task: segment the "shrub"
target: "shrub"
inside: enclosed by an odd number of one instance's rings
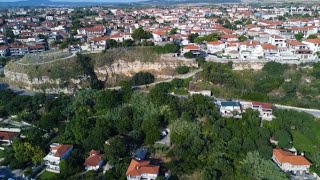
[[[143,85],[153,83],[155,79],[154,75],[148,72],[140,72],[136,74],[132,77],[131,82],[131,84],[135,86],[138,85]]]
[[[190,70],[191,69],[187,66],[179,66],[176,68],[176,72],[179,74],[187,74]]]
[[[195,55],[190,51],[184,54],[185,59],[186,58],[190,58],[188,59],[195,58]]]

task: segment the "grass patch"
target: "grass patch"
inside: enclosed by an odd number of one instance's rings
[[[59,179],[59,175],[55,173],[47,171],[45,171],[36,179],[41,180],[54,180]]]
[[[293,143],[295,148],[299,150],[303,150],[303,151],[311,153],[315,153],[319,150],[320,146],[320,121],[318,120],[312,124],[312,128],[310,128],[308,133],[309,135],[309,136],[304,133],[300,131],[293,131],[293,135],[292,133],[293,139]],[[308,137],[311,136],[313,137]]]

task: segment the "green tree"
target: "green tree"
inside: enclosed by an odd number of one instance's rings
[[[241,161],[240,172],[241,175],[248,179],[265,179],[276,180],[287,179],[287,178],[271,160],[267,160],[261,157],[258,152],[248,152],[247,156]]]
[[[302,40],[304,36],[304,34],[300,32],[294,35],[294,36],[297,41],[302,41]]]
[[[176,72],[179,74],[186,74],[190,71],[190,67],[186,66],[179,66],[176,68]]]
[[[178,28],[174,28],[170,30],[169,35],[173,35],[178,33],[177,32]]]
[[[308,36],[307,39],[315,39],[319,37],[315,34],[312,34]]]
[[[189,42],[191,43],[195,42],[193,41],[200,35],[197,33],[193,33],[189,35],[188,38]]]
[[[248,38],[244,35],[242,35],[238,38],[240,42],[243,42],[247,40]]]
[[[135,29],[132,34],[132,38],[135,40],[141,41],[143,39],[149,39],[153,36],[152,35],[150,32],[146,31],[141,27],[140,27],[136,29]]]
[[[291,143],[292,139],[291,135],[288,131],[279,129],[277,131],[276,129],[274,136],[275,138],[278,142],[278,146],[282,148],[290,148],[292,147]]]
[[[105,157],[107,160],[111,160],[113,162],[118,161],[118,159],[127,155],[127,144],[124,137],[120,136],[116,136],[112,138],[111,137],[108,141],[108,144],[105,144],[104,147]]]
[[[190,51],[186,53],[185,52],[184,57],[189,59],[197,57],[193,54],[194,53]]]
[[[131,84],[135,86],[139,85],[143,85],[152,83],[156,80],[155,79],[154,75],[148,72],[140,72],[136,74],[131,78]]]

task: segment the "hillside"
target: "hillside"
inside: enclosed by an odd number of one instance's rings
[[[181,65],[194,66],[198,66],[195,62],[176,59],[169,54],[161,54],[157,53],[150,47],[136,47],[132,48],[110,49],[103,53],[76,55],[71,55],[67,53],[47,53],[31,55],[26,56],[18,61],[10,62],[5,68],[5,76],[11,85],[19,86],[20,88],[34,90],[45,90],[48,92],[73,92],[75,89],[85,87],[92,87],[94,82],[106,87],[117,85],[120,81],[128,79],[138,72],[143,71],[151,72],[157,78],[169,78],[176,74],[174,68]]]
[[[256,101],[271,102],[309,108],[315,108],[319,109],[320,107],[319,75],[320,69],[319,63],[311,65],[286,65],[273,62],[269,62],[260,70],[233,70],[231,66],[236,67],[231,63],[227,64],[211,63],[207,63],[203,65],[203,70],[194,81],[192,85],[193,89],[211,89],[213,93],[216,97],[233,98],[243,99]]]

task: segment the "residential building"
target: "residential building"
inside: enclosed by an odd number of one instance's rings
[[[102,51],[107,49],[107,41],[108,37],[94,37],[90,39],[89,42],[89,50],[92,51]]]
[[[308,173],[310,168],[311,164],[303,155],[298,155],[288,151],[285,151],[281,149],[273,149],[273,153],[272,160],[279,166],[281,170],[287,172],[291,172],[295,174],[306,173]]]
[[[28,46],[20,45],[12,45],[10,48],[10,52],[12,56],[22,56],[26,54],[29,54],[29,48]]]
[[[226,47],[226,44],[220,41],[210,41],[212,42],[207,42],[207,53],[209,54],[213,54],[218,52],[222,52]]]
[[[0,46],[0,57],[4,57],[9,56],[10,52],[10,48],[7,46]]]
[[[314,39],[308,39],[301,42],[305,44],[306,44],[313,53],[319,52],[320,50],[320,38],[316,38]]]
[[[252,102],[252,109],[259,111],[260,115],[260,117],[264,120],[272,120],[273,117],[272,112],[272,105],[268,103],[256,102]]]
[[[277,47],[286,47],[285,39],[286,41],[286,39],[278,35],[273,35],[269,36],[268,44],[269,43]]]
[[[183,47],[182,46],[181,54],[184,54],[188,52],[192,52],[194,55],[198,55],[202,54],[200,52],[200,47],[197,45],[189,44],[191,45],[187,45]]]
[[[85,161],[84,165],[86,170],[92,170],[96,171],[101,168],[101,167],[103,163],[103,155],[99,152],[101,151],[91,150],[89,154],[89,156]]]
[[[142,160],[139,161],[139,160],[132,159],[130,164],[126,172],[127,179],[130,180],[155,180],[158,176],[160,168],[160,166],[155,165],[151,165],[151,163],[150,161]]]
[[[4,131],[0,131],[0,145],[4,145],[9,146],[7,145],[12,145],[14,138],[18,137],[19,133],[18,132]]]
[[[73,145],[65,144],[60,144],[54,143],[50,145],[50,151],[44,159],[46,167],[46,170],[56,173],[60,173],[60,167],[59,165],[61,160],[63,160],[67,158],[71,154],[73,147]]]
[[[162,30],[158,30],[153,32],[152,33],[154,42],[161,42],[166,41],[168,40],[168,36],[166,31]]]
[[[222,101],[224,102],[220,102],[220,114],[225,117],[232,117],[232,116],[236,117],[240,117],[240,116],[242,112],[241,106],[239,102],[231,101]]]

